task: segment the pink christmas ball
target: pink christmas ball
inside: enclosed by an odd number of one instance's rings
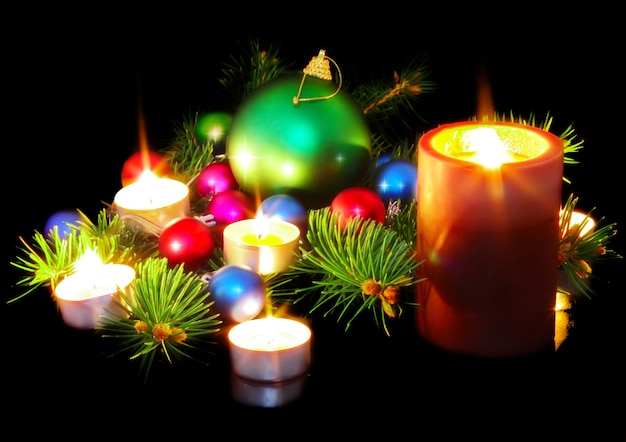
[[[204,167],[198,176],[196,186],[198,194],[205,198],[209,198],[218,193],[228,190],[234,190],[238,189],[238,184],[228,163],[226,162],[215,162]]]
[[[254,218],[256,210],[255,204],[253,198],[248,194],[239,190],[231,189],[216,193],[211,200],[207,203],[206,213],[214,215],[214,221],[219,225],[226,225],[239,220]]]

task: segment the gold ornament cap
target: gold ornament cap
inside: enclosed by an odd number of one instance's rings
[[[341,71],[335,61],[329,57],[327,57],[324,49],[320,49],[318,55],[313,57],[306,67],[303,70],[303,75],[297,95],[293,99],[293,104],[297,105],[302,101],[313,101],[330,99],[338,93],[342,86],[342,78]],[[338,76],[338,87],[332,94],[321,97],[314,97],[302,98],[301,96],[302,90],[306,77],[310,76],[329,81],[333,81],[330,65],[330,61],[334,64],[337,70]]]
[[[318,55],[313,57],[307,66],[303,69],[303,73],[307,75],[316,77],[325,80],[332,80],[332,75],[330,69],[330,64],[325,54],[325,50],[321,49]]]

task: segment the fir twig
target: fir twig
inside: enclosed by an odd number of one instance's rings
[[[386,224],[398,234],[402,240],[406,242],[411,248],[415,249],[417,245],[416,241],[417,233],[417,203],[415,199],[413,199],[407,204],[402,204],[401,200],[391,201],[387,207]]]
[[[313,282],[307,287],[295,288],[296,299],[294,303],[313,298],[313,304],[309,312],[324,311],[324,317],[336,313],[338,322],[345,321],[346,331],[361,312],[370,311],[375,322],[388,334],[387,318],[395,318],[400,316],[403,310],[403,305],[415,305],[402,297],[402,289],[418,282],[415,278],[415,272],[419,264],[415,258],[415,252],[411,244],[406,242],[393,230],[373,220],[354,216],[342,228],[338,222],[338,214],[326,207],[309,211],[309,228],[307,235],[311,250],[302,250],[302,258],[293,266],[293,270],[311,276]]]
[[[392,80],[386,79],[373,81],[369,83],[361,83],[352,89],[351,95],[361,107],[374,133],[378,134],[394,144],[413,136],[416,131],[414,124],[408,117],[413,116],[423,121],[415,106],[423,94],[433,92],[436,88],[436,83],[430,80],[431,73],[427,63],[427,57],[421,56],[408,61],[400,71],[393,71]]]
[[[576,140],[577,136],[572,123],[558,136],[564,142],[564,164],[579,164],[579,161],[575,160],[572,154],[578,153],[584,146],[584,140]],[[537,124],[535,114],[530,114],[527,120],[521,116],[515,116],[511,110],[509,115],[502,114],[500,115],[496,113],[494,116],[495,121],[507,121],[516,122],[523,125],[538,127],[550,133],[553,121],[553,117],[548,112],[542,122]],[[564,174],[563,181],[571,185],[571,182]]]
[[[229,61],[225,62],[221,71],[223,75],[219,80],[220,85],[232,96],[235,106],[239,105],[253,91],[260,86],[275,78],[290,68],[291,64],[285,63],[279,57],[279,46],[270,45],[266,50],[262,50],[258,40],[254,40],[250,42],[248,50],[244,50],[242,56],[237,56],[231,55]]]
[[[199,139],[197,135],[197,126],[200,115],[197,111],[194,115],[190,115],[184,118],[180,124],[174,126],[174,136],[167,151],[169,158],[169,166],[176,178],[184,182],[188,183],[193,180],[200,171],[214,160],[214,147],[211,141],[204,142]]]
[[[19,253],[11,264],[26,274],[16,284],[26,289],[23,293],[7,302],[11,303],[41,287],[51,287],[52,292],[61,279],[73,272],[76,261],[88,251],[94,251],[103,262],[130,263],[158,253],[157,245],[141,234],[130,232],[116,214],[109,219],[106,209],[102,209],[98,217],[97,223],[93,223],[82,211],[78,211],[81,219],[74,224],[67,223],[68,232],[60,232],[57,226],[45,235],[36,230],[30,243],[23,238],[19,238],[22,244],[18,249]]]
[[[572,225],[572,214],[578,201],[574,196],[570,194],[561,212],[560,223],[560,239],[558,255],[559,265],[577,291],[590,298],[594,293],[589,284],[589,279],[592,275],[592,268],[593,264],[602,260],[621,258],[614,250],[607,248],[608,243],[617,233],[614,223],[594,228],[590,233],[584,233],[585,224],[591,221],[591,215],[594,210],[589,211],[581,222]],[[596,222],[596,226],[600,225],[604,219],[602,218]],[[560,288],[560,292],[569,293],[566,289]]]
[[[211,334],[218,332],[221,321],[218,314],[210,311],[214,302],[209,300],[210,294],[200,276],[192,272],[186,272],[181,264],[170,268],[166,258],[150,258],[136,265],[137,278],[132,282],[130,294],[120,291],[120,296],[128,308],[129,314],[128,318],[118,314],[102,318],[102,323],[98,328],[104,338],[119,340],[119,349],[111,355],[128,354],[130,360],[138,360],[146,381],[153,363],[163,357],[170,365],[179,360],[189,360],[201,362],[195,353],[207,350],[207,344],[215,344],[209,338]]]

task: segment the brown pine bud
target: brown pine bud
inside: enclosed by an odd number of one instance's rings
[[[376,295],[380,293],[382,288],[380,283],[371,278],[361,283],[361,289],[363,294],[368,295]]]

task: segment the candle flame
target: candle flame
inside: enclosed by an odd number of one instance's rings
[[[147,139],[145,119],[141,105],[142,104],[138,104],[138,119],[139,131],[138,135],[139,139],[139,148],[142,155],[142,159],[143,169],[146,170],[152,169],[151,168],[149,157],[149,149]]]
[[[495,113],[494,108],[491,88],[485,68],[482,68],[478,75],[477,82],[477,118],[482,121],[488,121],[491,115],[493,117]]]
[[[138,178],[137,182],[143,189],[144,193],[150,207],[154,204],[153,192],[154,193],[156,187],[157,181],[159,177],[149,169],[145,169]]]
[[[73,264],[74,272],[82,272],[80,273],[90,272],[105,264],[94,250],[88,250]]]
[[[463,150],[475,154],[471,157],[471,161],[482,165],[487,168],[496,169],[504,163],[514,161],[513,157],[501,140],[494,129],[484,127],[471,130],[466,132],[463,136],[461,141],[463,146]]]
[[[259,240],[264,239],[268,235],[269,229],[269,221],[266,217],[261,214],[257,214],[255,224],[255,233]]]
[[[148,168],[143,171],[139,177],[137,181],[143,184],[149,185],[154,182],[158,178],[156,174],[154,173]]]

